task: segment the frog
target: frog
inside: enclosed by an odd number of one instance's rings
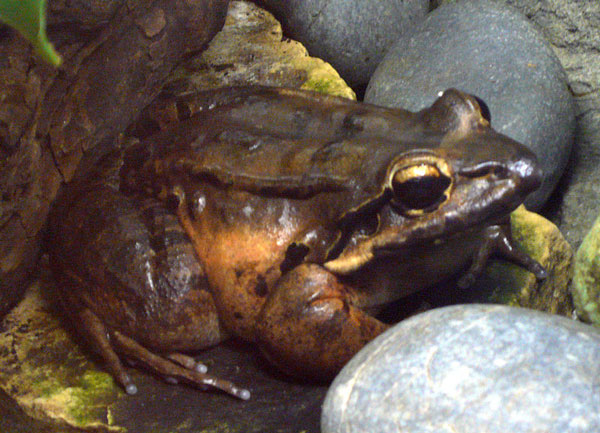
[[[525,146],[491,128],[489,111],[481,99],[456,89],[444,90],[428,108],[415,112],[378,106],[299,89],[252,86],[211,90],[165,102],[135,143],[101,159],[88,178],[70,186],[51,217],[52,248],[48,251],[64,308],[86,340],[101,356],[109,372],[129,395],[138,391],[124,363],[140,365],[171,382],[184,382],[202,389],[216,389],[242,399],[250,398],[250,391],[211,374],[191,355],[235,337],[256,346],[266,359],[286,375],[320,381],[330,380],[360,349],[391,326],[376,317],[384,306],[459,274],[458,286],[467,287],[480,275],[491,256],[499,256],[520,265],[540,279],[546,278],[546,269],[512,243],[508,216],[540,185],[542,174],[534,154]]]

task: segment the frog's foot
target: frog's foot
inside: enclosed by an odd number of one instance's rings
[[[250,391],[240,388],[228,381],[207,374],[198,370],[207,369],[203,365],[190,360],[191,358],[181,354],[172,354],[167,357],[177,360],[175,362],[164,358],[149,351],[134,340],[117,331],[110,332],[111,340],[115,345],[119,353],[121,353],[125,356],[136,360],[153,372],[163,377],[172,379],[174,383],[183,382],[203,388],[208,387],[218,389],[241,399],[246,400],[250,398]],[[187,364],[190,368],[187,367],[179,364]]]
[[[304,264],[295,268],[282,277],[274,291],[269,296],[257,320],[256,338],[264,355],[282,370],[296,376],[325,380],[329,380],[367,343],[389,327],[353,305],[350,298],[352,290],[344,285],[332,274],[320,266],[313,264]]]
[[[458,281],[459,288],[467,288],[472,284],[483,271],[490,257],[495,254],[499,255],[507,260],[523,267],[535,275],[537,280],[542,280],[547,278],[547,272],[544,267],[513,244],[509,225],[494,225],[486,228],[484,235],[484,240],[474,256],[472,264],[465,274]]]
[[[241,399],[246,400],[250,398],[250,391],[240,388],[228,381],[220,379],[205,373],[206,367],[198,363],[190,357],[176,353],[171,354],[164,358],[151,352],[132,339],[117,331],[108,330],[97,316],[91,310],[86,309],[77,313],[80,318],[86,332],[106,363],[108,369],[115,379],[125,390],[130,395],[137,393],[137,388],[126,371],[117,353],[134,362],[142,365],[154,373],[167,379],[172,383],[184,382],[204,389],[209,388],[217,389]]]

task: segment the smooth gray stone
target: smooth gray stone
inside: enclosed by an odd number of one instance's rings
[[[541,29],[565,68],[574,97],[577,123],[574,147],[564,175],[559,183],[559,191],[550,198],[548,208],[544,209],[545,216],[554,221],[574,248],[578,247],[600,213],[600,123],[600,44],[600,1],[590,0],[567,2],[558,2],[554,0],[506,0],[522,12]]]
[[[408,27],[424,18],[429,8],[429,0],[306,0],[261,0],[260,3],[273,13],[282,22],[285,35],[302,43],[312,56],[319,57],[330,63],[347,82],[352,87],[364,86],[383,57],[386,51],[403,33]]]
[[[545,174],[541,188],[529,197],[525,204],[531,209],[539,209],[551,193],[560,177],[568,160],[573,140],[575,121],[573,101],[563,68],[548,44],[525,16],[508,6],[488,0],[469,0],[445,4],[434,11],[393,46],[375,72],[367,88],[365,101],[381,105],[401,107],[415,111],[430,105],[440,91],[453,86],[484,99],[490,110],[493,128],[530,147],[537,155]]]
[[[322,433],[387,432],[418,433],[600,433],[600,332],[596,328],[562,317],[525,309],[496,305],[473,305],[447,307],[429,311],[401,322],[370,343],[351,360],[334,381],[325,400],[321,423]]]

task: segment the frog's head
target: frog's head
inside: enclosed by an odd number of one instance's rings
[[[523,145],[493,130],[489,123],[490,118],[484,105],[474,97],[451,88],[442,94],[430,108],[417,113],[421,144],[399,152],[386,161],[387,169],[382,171],[379,194],[365,201],[345,214],[340,221],[341,236],[330,250],[325,266],[332,271],[342,274],[356,270],[384,250],[387,254],[407,247],[453,236],[471,229],[505,221],[508,214],[524,201],[527,195],[539,187],[542,175],[534,154]],[[375,230],[366,235],[363,228],[367,219]]]

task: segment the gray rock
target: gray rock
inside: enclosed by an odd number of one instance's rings
[[[600,2],[596,0],[586,0],[571,2],[552,0],[508,0],[509,3],[524,13],[540,28],[552,47],[566,70],[570,86],[574,94],[577,121],[575,146],[565,175],[559,184],[559,193],[551,197],[550,207],[544,211],[559,227],[569,242],[577,248],[600,212],[600,145],[600,65],[600,7]]]
[[[457,433],[585,433],[600,432],[600,333],[593,327],[561,317],[519,308],[489,305],[450,306],[424,313],[402,322],[370,343],[350,361],[334,381],[325,400],[322,418],[322,433],[352,432]]]
[[[562,173],[568,159],[573,139],[575,121],[572,97],[569,91],[564,70],[549,45],[525,17],[507,5],[487,0],[449,2],[435,10],[409,34],[405,34],[390,50],[376,71],[367,89],[365,100],[372,103],[418,110],[430,104],[439,92],[449,87],[455,87],[478,96],[488,104],[495,129],[529,146],[537,154],[545,173],[542,187],[525,201],[529,208],[538,209],[550,195]]]
[[[320,57],[330,63],[352,87],[364,86],[387,50],[412,23],[422,20],[427,12],[430,3],[426,0],[382,0],[378,1],[366,0],[263,0],[258,3],[263,4],[281,20],[285,35],[301,42],[312,56]]]

